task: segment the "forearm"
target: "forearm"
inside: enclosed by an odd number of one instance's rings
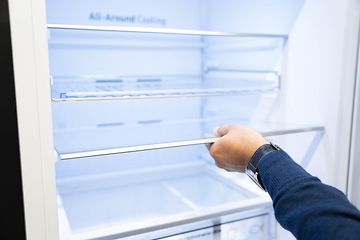
[[[345,236],[359,237],[360,231],[360,213],[355,207],[351,205],[344,194],[338,190],[330,186],[321,183],[319,179],[310,175],[302,167],[296,164],[284,151],[270,153],[263,158],[259,165],[259,173],[263,184],[272,198],[276,217],[279,222],[284,228],[289,230],[299,239],[353,239]]]

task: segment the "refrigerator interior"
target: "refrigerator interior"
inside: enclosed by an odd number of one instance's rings
[[[60,237],[64,239],[83,239],[107,237],[127,237],[152,233],[154,237],[163,237],[197,229],[194,225],[202,223],[201,228],[214,226],[220,224],[224,230],[229,222],[238,221],[237,236],[254,239],[264,239],[272,234],[271,202],[266,194],[262,192],[245,175],[228,173],[216,168],[204,143],[212,141],[214,127],[223,124],[236,123],[248,125],[255,128],[268,137],[289,134],[306,135],[312,138],[321,135],[323,127],[285,122],[278,113],[277,105],[282,99],[283,70],[286,66],[286,47],[288,36],[304,2],[299,0],[264,3],[260,1],[180,0],[153,0],[60,1],[46,0],[47,11],[50,81],[52,97],[52,114],[59,212]],[[309,149],[309,140],[304,136],[303,149]],[[218,232],[210,231],[209,236],[214,237]],[[310,158],[311,148],[306,159]],[[261,224],[261,228],[252,227]],[[222,239],[227,237],[220,233]]]

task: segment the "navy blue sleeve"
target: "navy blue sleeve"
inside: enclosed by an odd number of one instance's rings
[[[311,175],[307,172],[299,165],[292,160],[290,156],[281,150],[267,155],[261,160],[258,167],[259,173],[262,183],[272,198],[276,218],[283,227],[288,230],[298,239],[314,239],[318,240],[327,239],[339,239],[343,240],[350,239],[360,239],[360,211],[350,203],[345,195],[337,189],[328,185],[324,184],[317,178]]]

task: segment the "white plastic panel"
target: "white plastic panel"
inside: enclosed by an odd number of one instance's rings
[[[48,23],[89,25],[108,26],[132,26],[195,29],[204,29],[222,31],[257,33],[284,34],[289,33],[302,7],[304,0],[278,0],[269,2],[265,2],[261,0],[243,0],[239,1],[235,0],[155,0],[151,1],[143,0],[108,0],[104,1],[90,0],[80,0],[76,2],[69,0],[59,2],[55,0],[47,0]]]
[[[90,31],[64,30],[49,30],[49,41],[50,71],[55,80],[59,77],[72,77],[83,78],[88,76],[99,79],[113,79],[113,76],[130,76],[189,75],[199,75],[201,71],[200,63],[201,59],[200,36],[180,36],[174,35],[152,34],[129,33],[123,32],[118,33]],[[181,65],[175,64],[176,60],[184,63]]]
[[[69,0],[59,2],[55,0],[47,0],[48,23],[57,23],[91,25],[104,25],[111,26],[115,25],[136,26],[159,27],[199,28],[201,16],[201,1],[197,1],[187,0],[183,1],[175,0],[155,0],[151,1],[143,0],[108,0],[104,1],[90,0],[81,0],[76,2]]]
[[[299,14],[305,1],[303,0],[274,0],[270,1],[256,0],[213,0],[209,1],[203,1],[207,9],[207,15],[209,20],[207,23],[207,27],[211,29],[220,29],[226,31],[260,33],[281,34],[288,35],[296,21]]]

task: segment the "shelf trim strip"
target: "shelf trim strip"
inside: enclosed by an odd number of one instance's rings
[[[61,160],[67,160],[83,158],[89,157],[104,156],[110,155],[127,153],[153,150],[171,148],[188,146],[197,145],[207,144],[211,144],[219,140],[220,138],[217,137],[213,138],[208,138],[192,140],[182,141],[163,143],[142,145],[116,148],[100,150],[89,151],[70,153],[59,154]],[[281,130],[277,131],[264,131],[260,133],[265,137],[285,135],[306,132],[319,131],[323,131],[326,129],[322,126],[316,126],[312,127],[308,127]]]
[[[232,37],[246,37],[269,38],[280,38],[287,39],[287,35],[273,34],[244,33],[225,32],[217,31],[198,30],[188,29],[164,28],[135,27],[121,26],[99,26],[87,25],[53,24],[47,24],[47,28],[50,29],[75,30],[85,30],[98,31],[121,32],[146,33],[169,34],[186,35],[209,36]]]
[[[150,94],[145,91],[141,92],[137,92],[133,91],[135,95],[133,96],[125,94],[121,96],[110,96],[88,97],[75,97],[76,92],[73,97],[65,98],[52,98],[52,102],[80,102],[93,101],[116,100],[120,100],[141,99],[145,99],[174,98],[195,97],[218,96],[229,96],[243,94],[268,93],[274,93],[279,90],[278,86],[266,89],[240,89],[242,90],[234,89],[214,89],[206,91],[199,90],[197,91],[193,90],[188,92],[186,91],[178,91],[174,93],[168,93],[165,91],[156,91],[159,93],[154,93],[150,95]],[[116,91],[111,92],[103,92],[109,95],[112,93],[116,93]],[[90,95],[95,93],[89,93]]]
[[[215,142],[220,138],[204,138],[206,139],[202,139],[183,141],[165,143],[153,144],[134,146],[128,147],[124,147],[109,149],[90,151],[74,153],[60,154],[60,159],[62,160],[66,160],[78,158],[92,157],[99,156],[103,156],[116,154],[127,153],[152,150],[178,147],[195,145],[206,144],[210,144]]]

